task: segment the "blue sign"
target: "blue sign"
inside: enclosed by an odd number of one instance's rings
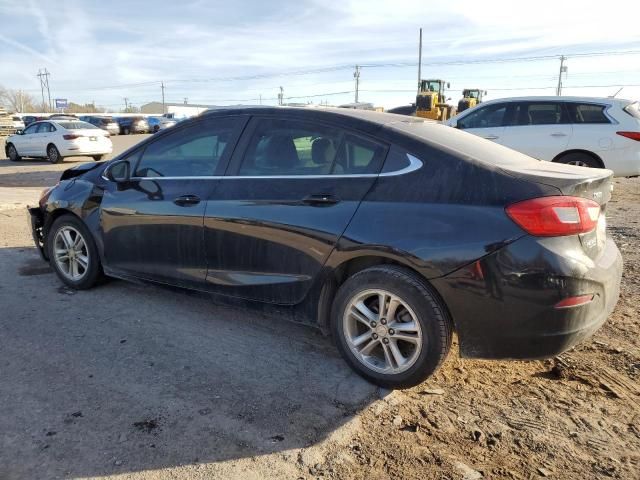
[[[67,99],[55,99],[55,107],[59,109],[62,108],[66,108],[68,107],[68,103]]]

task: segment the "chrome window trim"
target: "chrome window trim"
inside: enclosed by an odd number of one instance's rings
[[[273,175],[267,176],[185,176],[141,177],[130,177],[130,181],[157,180],[205,180],[240,179],[315,179],[342,178],[366,178],[389,177],[403,175],[418,170],[423,166],[423,162],[416,157],[410,154],[406,154],[409,161],[409,165],[399,170],[377,174],[352,174],[330,175],[285,175],[277,176]],[[110,181],[104,174],[110,167],[109,165],[105,170],[101,176],[105,180]]]

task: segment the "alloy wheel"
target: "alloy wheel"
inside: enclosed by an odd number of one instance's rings
[[[88,271],[90,259],[86,242],[78,230],[70,226],[64,226],[56,232],[54,240],[54,258],[59,271],[67,278],[73,281],[77,281],[83,278]]]
[[[350,300],[344,313],[343,322],[344,335],[348,346],[356,358],[369,369],[386,374],[398,374],[408,369],[416,363],[422,349],[423,335],[421,327],[414,312],[402,298],[385,290],[379,289],[370,289],[358,293]]]

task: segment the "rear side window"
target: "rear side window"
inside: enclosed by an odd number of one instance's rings
[[[62,127],[68,130],[91,129],[96,129],[97,127],[87,122],[77,121],[66,121],[64,122],[58,122]]]
[[[287,176],[310,175],[335,175],[377,173],[381,166],[385,152],[385,147],[367,139],[344,132],[337,128],[297,120],[279,119],[257,119],[255,128],[248,144],[238,175],[243,176]]]
[[[459,129],[480,128],[492,128],[499,127],[504,125],[505,114],[507,109],[507,104],[502,103],[500,104],[494,104],[483,107],[472,112],[457,121],[457,126]]]
[[[229,145],[233,143],[240,123],[240,119],[218,118],[199,122],[164,136],[150,144],[143,153],[135,172],[135,176],[142,177],[171,177],[212,176],[216,174],[216,170],[221,160],[228,150]]]
[[[519,102],[513,105],[515,107],[509,120],[508,125],[518,126],[537,125],[549,125],[566,124],[570,123],[566,109],[561,102]]]
[[[571,123],[580,124],[606,124],[610,122],[604,112],[606,107],[602,105],[588,104],[568,103],[567,106]]]

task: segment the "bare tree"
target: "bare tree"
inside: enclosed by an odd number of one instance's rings
[[[10,89],[0,86],[0,104],[4,105],[8,110],[21,113],[42,111],[43,106],[38,104],[37,100],[31,95],[21,90]]]

